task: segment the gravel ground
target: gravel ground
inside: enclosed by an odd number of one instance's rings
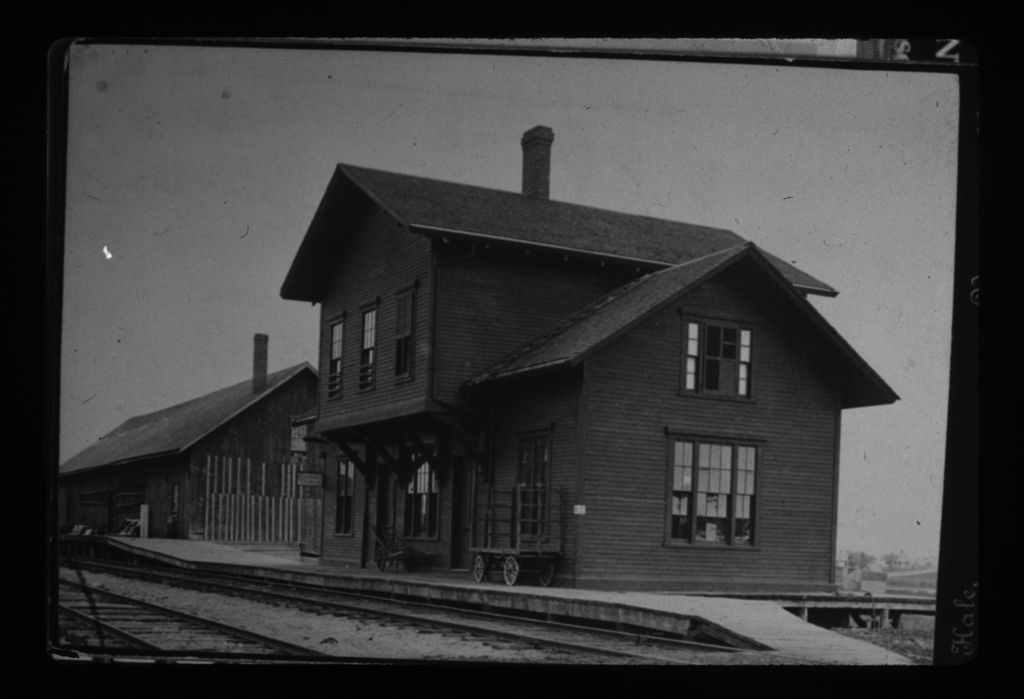
[[[130,580],[102,573],[83,572],[86,581],[97,587],[239,627],[337,657],[363,660],[407,662],[446,661],[471,661],[495,663],[574,663],[612,662],[597,656],[582,657],[571,653],[538,649],[499,640],[487,640],[468,632],[440,632],[427,629],[415,629],[399,622],[357,620],[313,613],[225,595],[195,591],[143,581]],[[60,575],[70,580],[78,580],[78,572],[62,569]]]

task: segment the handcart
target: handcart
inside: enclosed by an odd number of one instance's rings
[[[511,586],[515,585],[523,572],[534,575],[539,584],[546,587],[552,583],[561,551],[560,529],[557,515],[560,511],[560,498],[549,501],[550,492],[544,487],[528,487],[520,485],[504,498],[488,504],[479,518],[475,516],[475,531],[479,536],[479,544],[475,541],[469,550],[474,554],[472,576],[476,582],[483,582],[490,572],[500,570],[505,584]]]
[[[388,567],[396,568],[400,562],[404,569],[411,572],[418,566],[419,555],[405,544],[404,540],[390,527],[381,528],[371,527],[375,542],[375,562],[378,568],[382,572]]]

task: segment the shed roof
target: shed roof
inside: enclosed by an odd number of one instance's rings
[[[361,192],[407,227],[423,234],[474,238],[541,247],[622,260],[660,268],[685,262],[740,245],[746,241],[733,231],[527,196],[517,193],[349,165],[339,164],[282,286],[281,295],[286,299],[320,301],[332,269],[329,261],[339,249],[339,231],[343,230],[346,206],[353,201],[353,192]],[[791,283],[803,292],[834,296],[839,292],[780,258],[763,253]]]
[[[783,290],[797,309],[824,338],[826,347],[832,349],[852,379],[843,382],[843,407],[854,407],[894,402],[899,397],[801,294],[794,292],[781,272],[759,248],[750,242],[648,274],[617,289],[573,315],[547,335],[534,340],[467,382],[471,386],[527,376],[577,365],[586,357],[659,309],[741,260],[749,259]]]
[[[315,378],[317,374],[310,364],[304,362],[295,366],[269,374],[265,388],[258,393],[253,393],[251,379],[159,411],[131,418],[61,465],[59,471],[60,475],[76,473],[106,465],[119,464],[159,455],[180,453],[251,406],[265,399],[277,389],[304,372],[310,372]]]

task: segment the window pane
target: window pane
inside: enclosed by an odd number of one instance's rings
[[[698,474],[698,490],[703,492],[707,492],[709,488],[708,487],[709,475],[710,471],[706,469],[699,469]]]
[[[718,391],[719,387],[719,361],[708,359],[705,364],[705,370],[704,385],[706,389]]]
[[[683,442],[683,451],[681,464],[685,466],[693,466],[693,444],[689,442]]]
[[[735,344],[737,341],[737,329],[730,327],[726,327],[722,329],[722,338],[724,342]]]
[[[750,362],[750,347],[741,347],[740,350],[740,357],[739,357],[742,362]]]
[[[708,325],[707,330],[706,351],[708,356],[712,357],[716,357],[720,356],[721,346],[721,328],[717,326],[712,326]]]
[[[698,464],[700,468],[709,468],[709,460],[710,448],[708,444],[700,444],[699,449],[699,464]]]
[[[683,471],[682,467],[676,466],[673,470],[673,491],[680,491],[684,489],[683,482]]]
[[[721,466],[722,454],[722,446],[715,444],[710,446],[710,459],[706,467],[716,469]]]

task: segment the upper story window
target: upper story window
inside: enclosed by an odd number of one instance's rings
[[[360,356],[359,386],[362,390],[374,387],[376,374],[375,370],[376,356],[376,328],[377,310],[375,306],[364,311],[362,315],[362,336]]]
[[[413,336],[415,299],[414,290],[408,290],[397,295],[396,300],[395,358],[394,374],[396,378],[411,378],[413,373]]]
[[[755,475],[757,455],[757,448],[753,446],[704,442],[693,440],[675,439],[670,442],[672,448],[669,529],[669,540],[741,545],[753,544],[754,525]]]
[[[307,423],[293,424],[291,430],[291,452],[306,453],[307,449],[305,438],[308,434],[309,426],[308,422]]]
[[[342,356],[344,329],[344,318],[330,324],[330,349],[327,380],[327,394],[329,398],[341,397],[342,387]]]
[[[750,329],[730,324],[685,320],[684,325],[684,337],[682,377],[682,388],[686,392],[710,395],[748,397],[751,395],[752,381],[752,333]]]

